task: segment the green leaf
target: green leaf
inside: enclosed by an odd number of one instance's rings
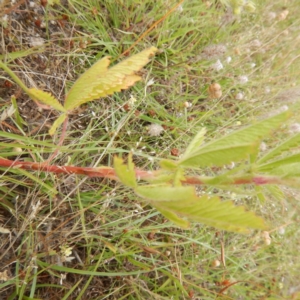
[[[298,163],[294,163],[279,165],[279,166],[272,169],[270,173],[273,175],[278,175],[282,178],[289,177],[299,177],[300,173],[300,162],[296,162]]]
[[[188,224],[185,220],[198,222],[221,229],[236,232],[247,232],[249,228],[256,229],[266,229],[262,219],[256,216],[251,212],[246,212],[244,208],[235,206],[231,201],[222,201],[217,197],[209,198],[208,196],[198,197],[196,195],[195,188],[190,186],[179,186],[174,187],[170,185],[165,184],[163,185],[157,185],[139,186],[134,189],[137,195],[148,201],[168,218],[175,223],[183,228],[187,228]]]
[[[66,100],[65,101],[64,106],[67,110],[71,110],[80,105],[82,101],[90,101],[96,98],[98,98],[91,95],[95,87],[100,85],[103,77],[107,71],[110,63],[110,57],[104,57],[93,65],[92,67],[79,77],[70,90],[66,96]]]
[[[203,196],[199,198],[188,198],[184,201],[174,201],[154,202],[154,206],[159,206],[163,209],[175,213],[180,217],[184,217],[191,221],[195,221],[210,226],[224,230],[243,233],[248,233],[250,228],[255,229],[266,229],[263,219],[255,215],[254,213],[245,211],[245,208],[240,206],[238,207],[233,204],[232,201],[222,201],[217,197],[210,198],[207,196]]]
[[[62,112],[66,112],[66,109],[60,104],[58,100],[49,93],[38,89],[32,88],[27,90],[29,91],[28,92],[31,97],[35,100],[39,101],[50,106],[55,109]]]
[[[134,188],[137,186],[135,174],[134,165],[132,161],[132,156],[131,152],[128,158],[128,163],[129,164],[125,165],[123,159],[116,156],[114,158],[114,169],[118,177],[123,184],[129,187]]]
[[[266,195],[266,193],[270,195],[271,197],[279,202],[280,202],[287,197],[285,195],[284,193],[279,186],[269,184],[271,185],[266,185],[262,188],[264,188],[264,192]]]
[[[203,142],[204,141],[204,137],[206,133],[206,128],[201,128],[200,130],[190,143],[182,157],[182,159],[184,159],[194,152],[196,152],[200,149],[199,148]]]
[[[51,136],[54,135],[57,129],[65,120],[67,116],[67,114],[63,113],[65,114],[60,115],[54,122],[51,127],[49,131],[49,133]]]
[[[257,146],[252,144],[241,144],[243,145],[221,146],[213,148],[211,147],[204,148],[182,160],[179,162],[180,166],[188,167],[192,168],[196,168],[214,165],[224,165],[230,163],[234,161],[240,160],[245,158],[256,150]]]
[[[198,166],[205,166],[215,164],[222,165],[242,158],[248,153],[254,153],[254,148],[251,149],[251,145],[254,146],[261,139],[277,128],[280,125],[291,116],[291,112],[287,111],[285,112],[247,127],[239,130],[217,140],[215,140],[203,145],[199,150],[194,152],[181,160],[179,164],[183,166],[195,167],[195,164],[201,164]],[[214,155],[209,155],[209,152],[214,152]],[[224,154],[222,154],[222,149],[224,149]],[[247,152],[243,156],[243,151]],[[236,151],[236,159],[235,156],[234,151]],[[216,163],[212,161],[216,159]],[[232,153],[230,150],[232,147]]]
[[[156,184],[158,185],[153,185],[139,186],[134,189],[135,193],[139,196],[145,199],[147,199],[153,201],[184,201],[187,199],[196,197],[196,195],[194,187],[190,186],[177,186],[175,187],[171,185],[165,184]]]
[[[186,229],[190,228],[190,222],[180,217],[173,212],[172,211],[163,209],[163,206],[160,206],[152,203],[152,206],[158,210],[162,215],[175,224],[181,228]]]
[[[280,159],[277,160],[270,163],[265,164],[257,166],[257,170],[263,172],[268,172],[271,174],[275,174],[275,170],[280,170],[277,168],[290,168],[286,166],[291,166],[291,164],[294,164],[296,166],[300,161],[300,153],[296,153],[298,154],[293,155]]]
[[[165,169],[166,170],[173,171],[177,169],[178,168],[177,164],[178,163],[172,160],[162,159],[164,160],[161,160],[159,164],[160,164],[161,168]]]
[[[298,147],[300,142],[300,133],[299,133],[286,140],[278,146],[275,148],[274,148],[256,162],[259,164],[263,164],[262,163],[272,159],[282,154],[283,152],[288,151],[295,147]]]
[[[67,95],[64,107],[68,110],[71,110],[85,103],[101,97],[107,96],[116,92],[118,92],[131,86],[137,81],[142,79],[134,73],[138,71],[149,62],[149,56],[153,56],[157,49],[155,47],[151,47],[123,61],[109,69],[107,69],[110,62],[109,58],[106,57],[96,63],[77,80]]]

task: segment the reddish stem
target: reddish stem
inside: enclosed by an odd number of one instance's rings
[[[58,174],[75,174],[82,175],[90,177],[98,177],[107,178],[113,180],[118,180],[115,170],[113,168],[104,166],[100,167],[87,167],[65,166],[49,165],[47,162],[43,163],[28,162],[7,160],[7,159],[0,158],[0,167],[13,168],[18,168],[28,170],[33,170],[45,172],[50,172]],[[249,176],[245,177],[235,178],[231,178],[226,182],[222,182],[221,185],[227,185],[254,184],[258,185],[269,184],[279,184],[280,180],[276,177],[268,177],[258,176],[254,177]],[[137,169],[135,169],[136,176],[138,180],[144,180],[155,179],[159,171],[148,171]],[[181,182],[184,184],[194,185],[198,185],[209,184],[209,180],[206,178],[201,179],[196,177],[187,177]]]
[[[113,168],[109,167],[94,167],[96,168],[88,167],[63,166],[50,165],[46,163],[25,162],[19,161],[14,161],[0,158],[0,167],[14,168],[18,168],[28,170],[34,170],[46,172],[52,172],[58,174],[62,173],[65,174],[73,174],[84,175],[90,177],[101,177],[110,179],[115,180],[119,180]],[[153,172],[135,169],[137,179],[146,179],[155,178],[155,172]]]

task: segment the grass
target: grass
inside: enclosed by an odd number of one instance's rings
[[[207,1],[185,1],[165,19],[166,14],[176,5],[176,1],[120,1],[72,1],[66,6],[56,5],[45,8],[45,20],[60,21],[60,34],[53,35],[53,24],[46,22],[45,70],[39,70],[35,63],[39,56],[32,56],[14,67],[29,85],[33,82],[42,85],[60,99],[79,75],[94,62],[105,55],[110,55],[115,62],[158,20],[163,19],[130,50],[130,55],[152,45],[158,47],[159,52],[143,73],[144,80],[129,90],[89,104],[72,117],[64,145],[53,163],[86,166],[112,165],[112,159],[115,154],[134,152],[134,164],[146,169],[156,169],[159,159],[171,157],[175,148],[181,154],[201,127],[206,126],[208,139],[219,137],[294,102],[299,95],[299,8],[296,0],[284,4],[290,13],[285,19],[279,17],[284,10],[282,1],[259,1],[255,15],[244,12],[234,20],[226,18],[223,7]],[[1,247],[0,291],[8,299],[264,299],[299,299],[299,224],[298,191],[281,187],[272,192],[269,187],[263,187],[268,196],[263,204],[252,187],[246,187],[216,192],[254,210],[271,224],[271,245],[267,244],[260,231],[242,235],[218,231],[200,224],[194,224],[191,230],[183,231],[164,219],[156,210],[135,198],[129,189],[105,179],[93,179],[12,169],[2,170],[0,190],[2,194],[0,216]],[[42,162],[54,151],[59,135],[52,140],[38,127],[30,137],[27,132],[37,125],[26,116],[19,101],[23,125],[11,118],[9,125],[19,129],[19,133],[9,132],[5,126],[0,133],[1,156]],[[207,90],[213,81],[221,84],[223,96],[218,99],[209,99]],[[159,136],[150,136],[147,129],[151,123],[161,124],[165,131]],[[210,45],[226,45],[226,53],[214,55],[206,49]],[[288,124],[277,135],[265,142],[270,145],[278,143],[288,130]],[[2,112],[11,104],[6,91],[1,101]],[[219,59],[224,68],[217,71],[212,66]],[[23,46],[15,38],[12,42],[17,49]],[[136,99],[132,107],[128,104],[131,97]],[[46,121],[52,122],[53,115],[47,115]],[[241,76],[247,76],[248,81],[243,84]],[[271,12],[275,12],[278,16],[271,20]],[[224,253],[226,268],[221,262]],[[3,41],[7,38],[2,27]],[[27,30],[23,26],[21,35]]]

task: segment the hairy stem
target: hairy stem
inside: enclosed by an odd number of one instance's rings
[[[0,167],[13,168],[18,168],[28,170],[34,170],[46,172],[50,172],[58,174],[73,174],[82,175],[90,177],[100,177],[118,181],[118,178],[114,169],[110,167],[103,166],[99,167],[85,167],[67,166],[63,166],[51,165],[47,163],[38,163],[32,162],[14,161],[0,158]],[[182,184],[195,185],[232,185],[253,184],[257,185],[272,184],[283,184],[281,178],[273,176],[265,176],[261,175],[257,176],[253,175],[247,175],[243,176],[235,177],[230,177],[225,180],[217,183],[213,182],[213,178],[205,177],[185,177],[185,179],[180,181]],[[160,170],[154,171],[148,171],[137,169],[135,169],[136,177],[140,180],[152,180],[156,178],[161,172]]]

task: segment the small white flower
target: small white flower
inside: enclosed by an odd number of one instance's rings
[[[136,98],[131,95],[130,96],[130,97],[128,101],[128,105],[131,106],[133,106],[137,100],[136,99]]]
[[[260,150],[262,151],[266,151],[267,147],[266,143],[265,142],[261,142],[260,146]]]
[[[30,45],[33,47],[43,46],[44,44],[44,39],[40,37],[30,37]]]
[[[279,227],[278,230],[278,234],[283,235],[285,234],[285,228],[283,227]]]
[[[211,65],[211,68],[216,71],[219,71],[224,68],[223,65],[219,59],[215,62],[215,63]]]
[[[244,98],[244,94],[241,92],[240,92],[236,94],[235,97],[236,100],[243,100]]]
[[[268,86],[266,86],[264,91],[265,91],[266,94],[269,94],[271,92],[271,88]]]
[[[232,57],[228,56],[226,59],[226,61],[228,64],[232,61]]]
[[[275,19],[276,17],[276,13],[274,12],[269,12],[266,17],[268,21],[271,21]]]
[[[177,10],[180,14],[183,10],[183,9],[182,5],[179,5],[177,8]]]
[[[241,75],[237,77],[237,79],[240,84],[244,84],[248,82],[249,80],[247,76],[245,75]]]
[[[300,131],[300,124],[298,123],[293,123],[295,124],[291,124],[289,130],[290,133],[299,133]]]
[[[288,106],[286,105],[281,106],[278,110],[279,112],[280,113],[288,110]]]
[[[158,124],[153,124],[155,123],[151,124],[152,125],[148,126],[148,132],[150,136],[159,136],[164,130],[162,126]]]
[[[231,170],[232,169],[235,167],[235,162],[231,162],[228,166],[227,164],[227,168]]]
[[[65,274],[61,274],[60,283],[60,285],[63,285],[63,280],[65,280],[67,275]]]
[[[151,78],[146,84],[147,87],[153,85],[155,82],[153,78]]]
[[[71,255],[72,253],[72,248],[67,246],[68,245],[62,245],[61,247],[60,245],[61,253],[61,254],[67,257]]]
[[[256,39],[252,40],[250,43],[250,47],[253,48],[257,48],[261,47],[262,44],[261,44],[260,40]]]
[[[73,256],[68,256],[70,257],[65,257],[65,260],[66,262],[70,262],[76,258]]]
[[[8,21],[8,16],[6,13],[4,16],[3,14],[2,21],[4,23]]]

